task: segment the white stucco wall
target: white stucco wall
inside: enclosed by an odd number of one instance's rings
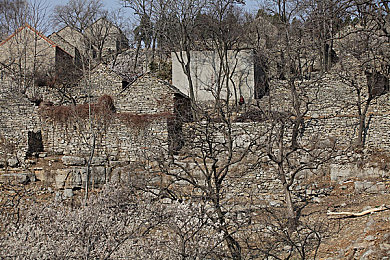
[[[204,101],[215,100],[214,96],[218,93],[217,80],[219,78],[225,82],[221,91],[221,97],[226,98],[228,93],[226,85],[227,74],[220,71],[220,57],[216,51],[191,51],[191,76],[193,81],[195,100],[198,101]],[[229,82],[229,88],[230,92],[229,96],[230,100],[239,99],[241,94],[244,98],[246,102],[254,98],[254,88],[255,84],[254,79],[254,55],[253,50],[240,50],[242,51],[228,50],[228,65],[230,71],[234,71]],[[190,96],[188,82],[187,78],[183,71],[181,64],[178,59],[178,55],[181,61],[181,54],[186,62],[187,59],[184,52],[180,53],[172,53],[172,81],[173,85],[186,95]]]

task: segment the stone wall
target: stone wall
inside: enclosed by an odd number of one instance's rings
[[[56,32],[52,33],[49,38],[60,45],[63,49],[69,50],[70,53],[75,56],[79,54],[86,57],[90,56],[94,59],[99,58],[103,58],[105,61],[113,59],[115,55],[128,48],[128,40],[121,30],[105,18],[101,18],[86,28],[83,34],[75,30],[68,26],[65,27]],[[101,51],[101,57],[99,57],[99,51]]]
[[[69,64],[72,64],[72,56],[56,46],[54,42],[47,38],[42,34],[27,24],[20,28],[6,40],[0,43],[0,59],[1,63],[10,68],[15,74],[28,75],[34,72],[34,75],[47,73],[48,71],[52,72],[59,73],[61,69]]]
[[[85,46],[85,39],[83,35],[79,32],[75,30],[68,26],[65,26],[65,27],[56,32],[52,33],[49,37],[49,38],[53,38],[53,40],[59,37],[63,39],[63,40],[76,48],[83,54],[85,54],[86,50],[87,50]],[[57,43],[61,45],[61,41]]]
[[[108,95],[116,99],[117,95],[123,90],[123,84],[122,82],[126,80],[108,67],[102,63],[92,69],[90,73],[87,72],[80,80],[76,87],[71,91],[72,95],[76,100],[76,102],[82,104],[88,102],[88,96],[90,96],[92,102],[96,102],[98,98],[104,95]]]
[[[128,47],[128,41],[126,37],[120,29],[120,28],[116,26],[111,22],[104,18],[101,18],[87,28],[85,34],[92,42],[98,49],[99,46],[102,50],[102,57],[106,56],[110,56],[109,58],[115,57],[115,55]],[[101,46],[99,45],[104,44]]]
[[[177,99],[187,100],[185,96],[172,86],[155,78],[150,74],[146,74],[124,88],[122,84],[124,78],[102,65],[91,74],[91,92],[94,99],[105,94],[112,95],[116,111],[107,118],[92,117],[92,127],[88,118],[74,118],[70,121],[60,122],[38,117],[38,109],[24,97],[9,96],[10,91],[2,88],[0,99],[1,113],[0,133],[10,140],[15,140],[20,157],[24,157],[28,149],[28,133],[41,131],[44,151],[62,157],[63,165],[55,170],[57,188],[81,187],[85,173],[85,165],[91,151],[92,132],[95,136],[93,171],[96,183],[103,183],[112,177],[112,172],[127,171],[124,165],[137,160],[152,161],[161,155],[166,155],[169,149],[171,135],[189,135],[187,145],[197,141],[191,134],[191,123],[176,133],[169,130],[169,117],[177,112]],[[314,136],[318,136],[322,139],[334,139],[338,142],[340,151],[348,146],[356,139],[357,129],[356,97],[353,90],[330,77],[315,81],[301,81],[307,91],[305,97],[311,101],[310,109],[304,120],[304,130],[301,134],[302,140],[309,141]],[[275,171],[270,167],[253,170],[248,170],[245,175],[228,177],[228,188],[244,198],[250,193],[269,202],[279,203],[283,196],[275,190],[280,191],[280,183],[275,176]],[[380,97],[373,102],[368,115],[369,125],[366,137],[366,147],[370,150],[380,150],[386,153],[390,152],[390,137],[387,129],[390,124],[389,109],[389,94]],[[270,124],[266,122],[250,122],[246,123],[233,123],[234,149],[239,150],[247,145],[251,139],[256,138],[259,144],[265,143]],[[260,107],[266,108],[270,98],[273,111],[290,112],[292,107],[290,94],[283,81],[271,83],[270,96],[263,98],[257,102]],[[304,183],[311,172],[304,172],[297,183],[299,194],[315,196],[318,189]],[[85,101],[85,88],[79,88],[76,96]],[[224,144],[223,134],[214,133],[216,140]],[[193,152],[196,150],[183,147],[182,152]],[[197,166],[185,161],[195,171]],[[226,154],[221,153],[221,161]]]
[[[169,84],[159,80],[148,74],[138,79],[126,89],[122,88],[121,77],[102,66],[102,70],[97,70],[91,84],[94,95],[107,94],[113,94],[115,110],[114,114],[108,110],[106,115],[96,114],[92,111],[91,123],[87,118],[88,105],[80,105],[85,114],[81,115],[75,112],[76,107],[69,105],[62,106],[54,105],[58,114],[55,120],[42,112],[45,108],[39,108],[22,94],[16,94],[19,90],[14,89],[14,82],[8,77],[2,80],[0,103],[2,109],[0,132],[2,136],[16,144],[16,149],[19,153],[20,160],[24,160],[29,148],[28,132],[40,133],[42,137],[43,150],[50,154],[80,156],[84,158],[90,156],[92,135],[95,134],[95,155],[122,161],[133,161],[139,158],[148,158],[159,153],[167,153],[172,142],[173,135],[178,133],[171,129],[175,117],[174,113],[179,113],[178,108],[185,108],[176,103],[182,99],[188,100]],[[62,103],[59,96],[55,96],[55,92],[49,88],[41,87],[41,93],[47,93],[43,100],[51,100],[58,104]],[[71,114],[60,114],[66,111]],[[103,77],[106,81],[99,81]]]
[[[21,68],[27,68],[27,70],[22,72],[32,72],[34,66],[42,70],[53,68],[55,60],[55,45],[48,41],[42,36],[41,36],[33,29],[27,25],[20,28],[6,40],[0,44],[0,61],[7,66],[11,64],[16,72]]]
[[[14,85],[12,80],[3,79],[1,82],[0,93],[0,136],[4,137],[6,142],[13,144],[14,149],[3,150],[2,157],[18,156],[18,161],[22,162],[28,150],[28,133],[33,132],[37,133],[41,130],[39,117],[37,112],[38,108],[32,103],[22,94],[18,92],[18,86]]]
[[[76,83],[70,87],[68,83],[64,85],[68,88],[62,88],[60,84],[56,85],[57,89],[49,86],[38,86],[35,90],[35,95],[44,101],[49,101],[56,105],[67,104],[71,104],[73,101],[63,96],[65,95],[60,91],[65,91],[67,96],[72,97],[77,104],[83,104],[89,102],[89,97],[91,98],[91,102],[96,102],[98,98],[104,95],[108,95],[115,98],[123,89],[123,78],[104,64],[99,64],[88,73],[80,78],[78,78],[78,74],[72,74],[73,78],[68,77],[64,79]],[[32,89],[29,89],[27,94],[33,97]]]
[[[350,145],[356,140],[358,131],[358,111],[357,107],[358,99],[355,89],[348,85],[337,80],[331,75],[327,75],[326,77],[310,81],[297,82],[298,89],[304,89],[300,98],[306,101],[310,101],[309,109],[304,118],[304,127],[305,135],[310,136],[315,134],[328,137],[337,140],[340,145],[345,148]],[[385,94],[378,97],[372,101],[368,109],[366,121],[368,124],[365,137],[365,143],[367,148],[381,150],[390,152],[390,137],[387,133],[387,128],[390,122],[390,94]],[[288,88],[286,81],[276,81],[271,83],[272,88],[269,96],[265,96],[256,104],[266,111],[268,108],[269,102],[271,102],[271,110],[286,113],[293,113],[293,109],[291,93]],[[367,96],[367,88],[364,76],[360,81],[362,94],[362,106],[364,107]],[[305,109],[302,105],[301,112]]]
[[[77,87],[72,90],[72,93],[78,103],[84,103],[88,102],[88,96],[90,96],[92,102],[96,102],[100,96],[107,95],[113,97],[117,111],[139,114],[173,113],[175,104],[174,97],[178,95],[185,99],[187,98],[177,89],[168,83],[158,79],[149,72],[139,77],[133,82],[115,72],[106,65],[100,64],[92,70],[90,74],[83,77],[80,81]]]
[[[76,51],[76,47],[71,44],[68,42],[55,32],[48,36],[48,38],[54,42],[64,50],[68,53],[74,57],[76,57],[77,53]]]
[[[182,157],[177,157],[177,163],[187,171],[193,174],[200,186],[205,179],[205,172],[213,172],[213,162],[212,158],[216,158],[215,169],[220,169],[224,167],[224,161],[227,157],[229,140],[233,141],[232,151],[233,161],[239,158],[244,150],[251,146],[241,161],[229,167],[229,173],[224,183],[228,199],[233,204],[237,204],[237,201],[247,201],[252,198],[263,205],[282,205],[284,198],[281,182],[277,176],[277,165],[271,161],[267,155],[267,147],[269,134],[273,126],[268,122],[233,123],[231,131],[231,139],[227,138],[228,129],[221,123],[204,123],[197,124],[192,123],[184,125],[184,133],[189,135],[185,146],[182,151]],[[388,187],[385,183],[390,177],[390,172],[387,166],[389,155],[388,137],[374,137],[368,143],[368,148],[362,153],[346,149],[355,136],[349,118],[340,117],[331,119],[321,119],[307,126],[305,132],[299,138],[309,150],[314,135],[318,136],[320,142],[319,151],[323,152],[327,149],[327,154],[331,159],[324,164],[315,169],[300,171],[296,176],[292,190],[297,201],[304,200],[320,201],[324,196],[332,191],[334,183],[329,181],[337,181],[341,184],[345,181],[354,182],[356,192],[360,192],[365,189],[377,192],[388,192]],[[293,157],[289,156],[289,163],[285,162],[285,170],[295,170],[311,159],[304,153],[298,153]],[[341,139],[337,148],[331,152],[331,142],[327,142],[328,137],[338,135]],[[291,137],[291,128],[285,133],[287,137]],[[181,168],[176,170],[176,174],[184,172]],[[291,145],[286,138],[285,148]],[[212,156],[202,160],[203,156],[211,154]],[[319,154],[314,150],[311,154]],[[274,144],[277,151],[278,144]],[[378,152],[381,147],[385,149]],[[184,181],[181,185],[185,186]]]
[[[139,159],[147,159],[151,157],[155,154],[166,152],[168,151],[168,138],[167,121],[163,118],[136,126],[113,115],[113,118],[106,122],[93,120],[92,132],[87,119],[82,119],[74,120],[65,124],[61,124],[51,121],[45,121],[42,125],[42,134],[44,147],[46,151],[52,154],[61,154],[75,156],[80,156],[84,158],[88,158],[91,152],[93,142],[92,137],[96,136],[94,150],[95,156],[109,158],[116,160],[129,162]]]
[[[168,83],[157,79],[150,74],[146,74],[127,87],[125,90],[118,94],[116,104],[118,111],[127,112],[138,114],[149,114],[172,113],[174,112],[175,101],[174,98],[175,94],[180,94],[180,92]]]
[[[58,154],[89,156],[92,135],[96,137],[96,154],[100,156],[113,157],[126,161],[133,161],[142,156],[151,156],[143,152],[158,149],[168,152],[168,135],[172,133],[168,125],[175,116],[175,113],[185,113],[177,110],[179,99],[186,99],[172,86],[155,78],[149,74],[142,76],[125,89],[122,88],[120,79],[118,75],[102,66],[93,73],[91,85],[94,96],[112,94],[116,112],[100,111],[104,114],[92,113],[91,121],[88,120],[88,116],[81,117],[77,113],[73,113],[67,121],[57,121],[50,118],[42,118],[42,132],[45,149],[51,153]],[[78,109],[71,107],[57,107],[61,110]],[[101,76],[106,81],[98,81]],[[92,104],[93,107],[100,104]]]

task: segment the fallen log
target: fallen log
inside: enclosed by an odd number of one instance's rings
[[[388,210],[390,209],[390,207],[385,205],[382,205],[382,206],[365,210],[361,212],[355,213],[357,212],[332,212],[328,211],[327,214],[329,216],[341,216],[338,218],[349,218],[358,217],[377,212]]]

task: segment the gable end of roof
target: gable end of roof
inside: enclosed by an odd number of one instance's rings
[[[3,46],[3,45],[14,37],[24,29],[28,29],[38,36],[54,48],[58,48],[72,57],[74,57],[73,56],[64,50],[50,39],[37,30],[27,23],[25,25],[20,27],[12,34],[6,39],[0,43],[0,47]]]

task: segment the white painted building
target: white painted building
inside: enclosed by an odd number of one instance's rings
[[[217,51],[191,51],[191,76],[193,81],[195,101],[206,101],[215,100],[215,97],[218,96],[224,99],[228,96],[231,101],[235,100],[239,101],[241,96],[248,102],[254,99],[261,98],[267,91],[267,87],[264,78],[264,73],[262,69],[256,65],[254,51],[252,50],[229,50],[228,55],[229,77],[221,68],[220,58]],[[182,59],[180,55],[186,60],[185,52],[177,53],[172,52],[172,84],[185,94],[190,96],[189,86],[187,78],[182,68],[182,64],[178,61]],[[226,86],[226,81],[229,78],[229,92]],[[219,78],[225,84],[216,84]],[[220,90],[218,85],[223,87]]]

